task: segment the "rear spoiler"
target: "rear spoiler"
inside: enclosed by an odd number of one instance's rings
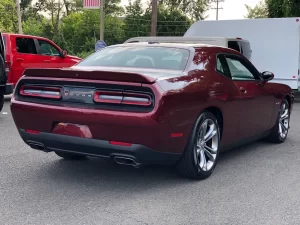
[[[155,82],[157,78],[155,78],[138,73],[128,72],[118,71],[120,72],[114,71],[99,70],[91,71],[86,71],[71,69],[34,69],[26,69],[23,74],[26,77],[39,77],[60,78],[83,79],[111,81],[127,82],[138,83],[146,83],[150,84]]]

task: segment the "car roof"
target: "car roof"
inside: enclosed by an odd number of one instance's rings
[[[39,36],[29,35],[24,34],[10,33],[2,33],[3,37],[4,35],[13,36],[26,37],[31,38],[46,39],[47,39],[47,38]]]

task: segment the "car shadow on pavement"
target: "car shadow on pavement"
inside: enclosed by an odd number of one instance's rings
[[[103,190],[116,191],[134,191],[143,192],[144,189],[158,188],[174,187],[174,185],[189,185],[197,181],[179,176],[176,172],[174,167],[170,166],[160,166],[154,165],[142,167],[137,169],[129,166],[119,165],[109,160],[97,158],[91,158],[79,161],[69,161],[61,159],[57,157],[56,159],[45,165],[43,170],[46,174],[41,175],[48,180],[49,178],[51,183],[63,183],[67,186],[76,186],[81,185]],[[262,147],[266,148],[267,143],[259,141],[248,145],[221,153],[219,159],[217,167],[212,176],[207,179],[200,182],[201,183],[211,182],[223,176],[225,171],[230,170],[229,166],[232,165],[237,164],[241,161],[248,160],[249,154],[254,154],[259,151]]]

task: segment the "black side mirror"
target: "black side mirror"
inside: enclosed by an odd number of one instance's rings
[[[265,82],[272,80],[274,78],[274,74],[273,73],[268,71],[265,71],[261,73],[262,77]]]
[[[67,56],[67,52],[68,51],[64,50],[60,52],[60,56],[63,58],[65,58]]]

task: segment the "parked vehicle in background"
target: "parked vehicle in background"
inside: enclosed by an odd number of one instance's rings
[[[198,36],[230,36],[243,37],[251,43],[252,52],[251,61],[261,72],[268,70],[273,72],[275,76],[273,82],[286,84],[295,90],[299,89],[300,85],[299,81],[300,77],[299,69],[300,69],[300,18],[267,18],[263,19],[253,19],[231,20],[205,21],[207,20],[199,21],[193,24],[186,32],[184,36],[186,38]]]
[[[7,77],[5,69],[5,56],[6,58],[4,43],[1,31],[0,33],[0,111],[2,110],[4,103],[4,95],[7,95],[12,94],[13,90],[13,88],[12,84],[7,83]]]
[[[18,83],[11,101],[11,111],[16,126],[24,142],[33,148],[47,152],[54,151],[57,155],[66,159],[81,159],[87,156],[108,157],[118,163],[137,167],[149,164],[176,164],[178,172],[185,176],[197,179],[209,178],[215,168],[219,152],[252,141],[266,137],[272,142],[281,143],[287,139],[289,124],[294,98],[290,87],[282,84],[270,83],[274,75],[270,72],[260,73],[246,57],[236,51],[227,48],[208,45],[186,44],[165,44],[132,43],[112,46],[98,51],[71,68],[61,69],[27,69]]]
[[[176,43],[197,44],[207,44],[226,47],[226,48],[230,48],[239,52],[245,56],[245,57],[251,61],[251,51],[252,53],[251,46],[249,42],[249,41],[241,38],[237,38],[215,37],[211,37],[191,36],[187,37],[173,36],[158,36],[160,37],[154,36],[156,37],[136,37],[128,39],[125,43],[147,42],[169,43]]]
[[[67,55],[66,51],[62,49],[49,39],[41,37],[18,34],[3,33],[3,37],[5,45],[6,51],[6,67],[8,79],[8,82],[13,83],[15,86],[17,82],[22,75],[25,69],[30,68],[59,68],[68,67],[72,66],[81,61],[81,58],[74,56]]]

